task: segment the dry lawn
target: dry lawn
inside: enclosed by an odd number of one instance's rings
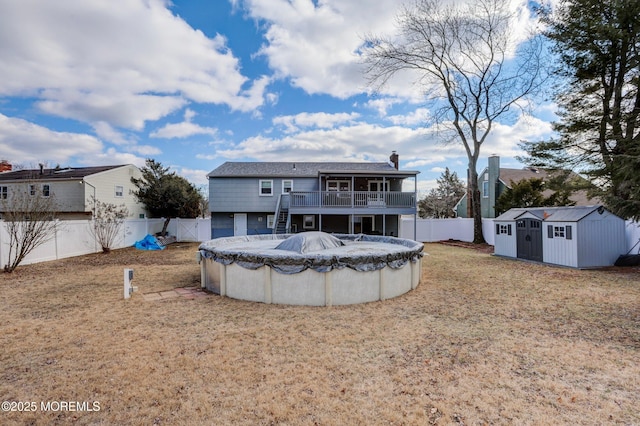
[[[138,292],[128,302],[122,299],[123,267],[135,268],[135,284],[145,293],[199,284],[199,268],[195,260],[196,244],[174,244],[162,252],[145,252],[129,249],[22,267],[13,274],[0,274],[0,397],[3,401],[36,402],[37,412],[0,412],[0,424],[280,424],[284,425],[393,424],[483,425],[526,424],[551,425],[640,424],[640,274],[638,270],[579,271],[502,259],[474,249],[426,244],[422,283],[416,290],[394,300],[353,306],[321,308],[266,305],[212,296],[201,298],[145,301]],[[40,402],[98,402],[100,411],[41,411]]]

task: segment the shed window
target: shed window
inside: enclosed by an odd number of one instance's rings
[[[269,196],[273,195],[273,181],[271,180],[260,180],[259,183],[260,192],[259,193],[260,196]]]
[[[565,238],[565,227],[563,226],[554,226],[554,238]]]
[[[512,228],[511,224],[496,224],[496,234],[501,235],[512,235]]]

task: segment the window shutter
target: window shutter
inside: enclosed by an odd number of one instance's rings
[[[548,238],[552,239],[553,237],[553,227],[552,225],[548,225],[547,230],[548,228]]]
[[[571,240],[572,238],[572,226],[567,225],[565,229],[565,237],[567,240]]]
[[[508,226],[508,235],[512,235],[512,226],[510,223]]]
[[[500,233],[500,226],[501,225],[497,224],[496,223],[495,228],[496,235],[499,235]]]

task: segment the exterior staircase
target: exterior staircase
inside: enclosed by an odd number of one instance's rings
[[[279,199],[276,207],[275,216],[275,222],[273,226],[273,234],[284,234],[289,232],[289,194],[282,194]]]
[[[278,214],[276,218],[276,222],[274,228],[274,234],[282,234],[287,233],[288,210],[288,208],[281,207]]]

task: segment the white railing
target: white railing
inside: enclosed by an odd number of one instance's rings
[[[301,207],[332,208],[340,207],[357,208],[372,208],[389,207],[414,208],[416,200],[415,193],[411,192],[389,191],[383,192],[361,191],[296,191],[291,193],[290,204],[291,208]]]

